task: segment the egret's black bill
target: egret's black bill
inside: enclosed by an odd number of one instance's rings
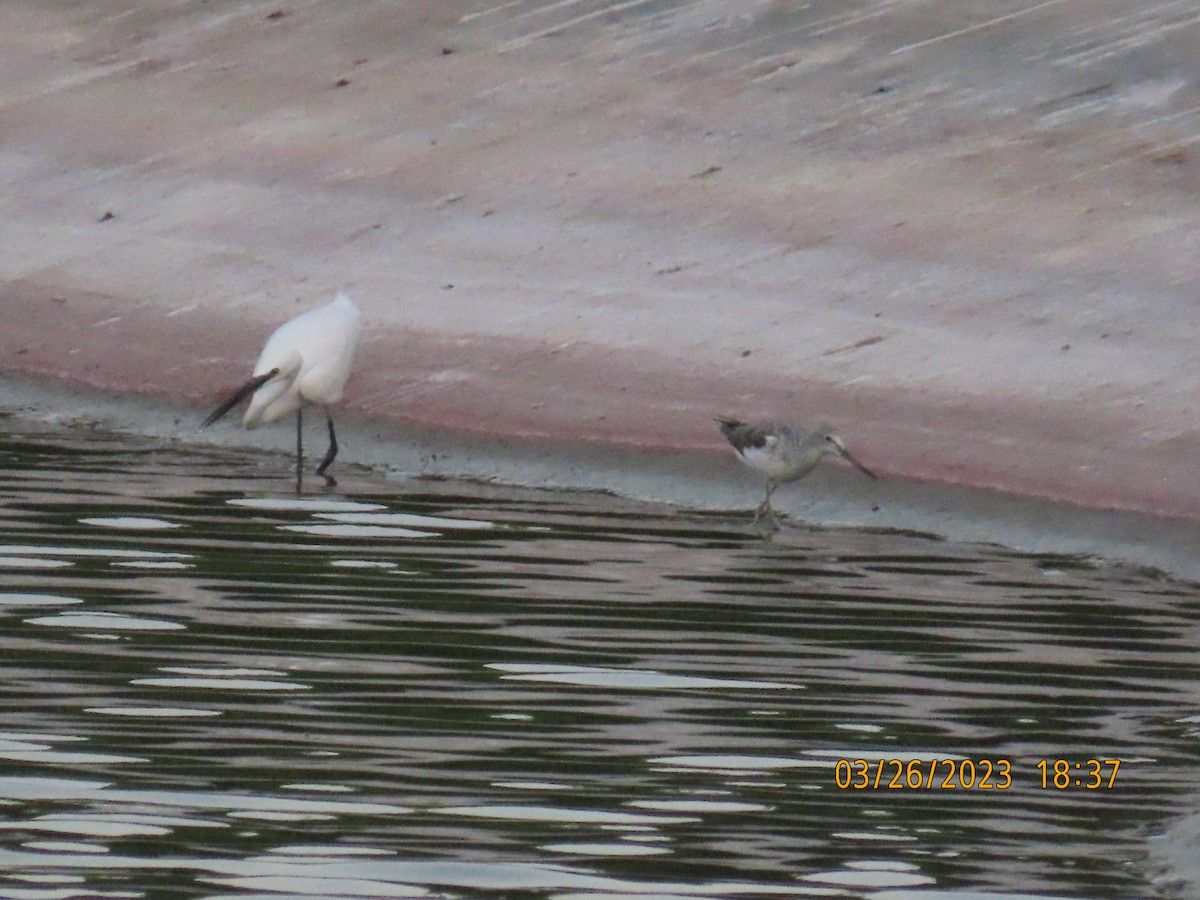
[[[275,368],[264,374],[250,379],[228,398],[203,421],[200,427],[205,428],[220,419],[244,399],[255,392],[268,381],[279,373],[279,369]]]

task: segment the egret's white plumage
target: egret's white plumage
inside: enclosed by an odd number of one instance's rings
[[[746,423],[732,419],[718,419],[720,429],[743,462],[766,477],[766,496],[756,511],[755,520],[756,524],[765,514],[774,522],[774,514],[770,504],[772,494],[780,484],[800,479],[812,471],[826,455],[838,454],[871,478],[877,477],[851,454],[840,437],[823,427],[811,432],[797,425],[774,422]]]
[[[203,422],[203,427],[215,422],[247,396],[252,395],[242,423],[248,428],[275,421],[292,412],[297,413],[297,490],[301,487],[302,448],[301,444],[302,408],[310,403],[325,407],[331,446],[317,471],[331,485],[337,482],[324,472],[336,456],[338,448],[329,407],[341,400],[359,342],[361,329],[359,309],[345,294],[339,293],[332,302],[304,313],[288,321],[275,330],[265,343],[251,377]]]
[[[275,421],[309,403],[329,405],[339,402],[350,374],[360,335],[360,314],[356,305],[342,292],[330,303],[308,311],[284,323],[268,339],[253,370],[253,377],[259,377],[276,368],[279,373],[256,390],[242,420],[247,428]]]

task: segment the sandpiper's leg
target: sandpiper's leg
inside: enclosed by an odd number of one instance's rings
[[[754,520],[756,526],[764,516],[767,516],[772,524],[776,524],[776,520],[770,503],[772,494],[777,486],[774,481],[768,481],[767,483],[765,496],[762,502],[756,509]]]
[[[316,474],[325,478],[327,487],[332,487],[337,484],[336,480],[330,475],[325,474],[326,469],[332,464],[338,453],[338,445],[333,421],[327,408],[326,410],[327,422],[330,442],[329,447],[322,461],[316,470]]]
[[[301,494],[302,488],[302,409],[297,409],[297,416],[296,441],[296,491],[297,495]]]

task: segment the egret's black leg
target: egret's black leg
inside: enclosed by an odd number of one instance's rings
[[[326,411],[329,437],[330,441],[329,447],[322,461],[316,470],[316,474],[325,478],[327,487],[332,487],[337,484],[336,480],[330,475],[325,474],[326,469],[332,464],[338,453],[338,445],[333,421],[327,409]]]
[[[302,476],[303,466],[302,443],[302,409],[297,409],[297,416],[296,441],[296,491],[297,495],[302,494]]]

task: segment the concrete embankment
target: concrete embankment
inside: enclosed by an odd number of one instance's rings
[[[698,505],[750,506],[757,496],[711,427],[715,413],[830,421],[886,483],[860,486],[838,470],[780,493],[780,508],[804,515],[1053,549],[1116,553],[1193,575],[1200,528],[1200,287],[1195,39],[1200,13],[1175,5],[1030,3],[987,18],[951,0],[788,5],[769,2],[443,3],[244,2],[56,5],[16,0],[0,33],[0,209],[6,254],[0,262],[0,352],[8,401],[50,416],[73,402],[112,422],[164,434],[242,379],[273,325],[344,288],[363,308],[369,332],[347,399],[347,461],[609,488]],[[140,401],[107,406],[95,391]]]

